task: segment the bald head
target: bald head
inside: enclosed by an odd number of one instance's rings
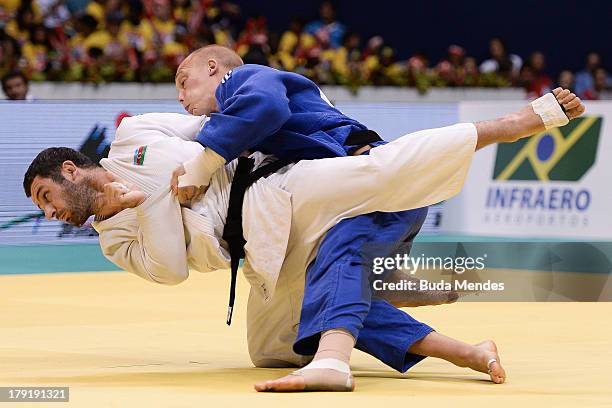
[[[207,115],[218,110],[215,94],[216,89],[228,71],[243,65],[242,59],[231,49],[217,45],[210,45],[201,48],[190,54],[180,65],[176,73],[175,82],[177,88],[179,101],[188,112],[194,115]]]
[[[228,71],[244,64],[239,55],[234,51],[229,48],[222,46],[213,44],[213,45],[204,46],[193,52],[182,62],[177,71],[177,75],[183,66],[188,65],[199,66],[206,69],[208,60],[213,60]]]

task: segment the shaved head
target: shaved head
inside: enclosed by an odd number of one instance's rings
[[[224,77],[229,71],[241,66],[243,62],[239,55],[229,48],[217,45],[210,45],[201,48],[190,54],[179,66],[175,78],[175,83],[178,93],[178,100],[188,112],[194,115],[207,115],[218,110],[215,92]]]
[[[199,66],[206,67],[207,60],[215,60],[220,65],[229,70],[235,68],[244,64],[239,55],[234,51],[229,48],[214,44],[202,47],[188,55],[178,68],[177,72],[177,76],[182,67],[187,66]]]

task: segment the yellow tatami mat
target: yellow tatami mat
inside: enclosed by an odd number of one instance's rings
[[[232,327],[226,327],[225,319],[229,273],[219,272],[207,275],[193,274],[188,281],[175,287],[165,287],[149,283],[125,272],[0,276],[0,382],[2,386],[70,386],[70,402],[51,405],[78,407],[316,407],[375,407],[387,404],[400,407],[567,407],[612,406],[612,380],[609,372],[612,365],[612,303],[465,303],[408,310],[417,318],[431,325],[442,333],[469,342],[476,342],[490,338],[496,341],[508,376],[507,384],[495,385],[487,381],[487,375],[459,368],[440,360],[427,359],[402,376],[363,353],[356,352],[352,361],[357,387],[354,393],[257,394],[252,387],[253,383],[287,374],[287,369],[253,369],[246,350],[245,309],[248,284],[243,280],[239,281],[238,302]],[[15,403],[16,407],[39,406],[44,404]]]

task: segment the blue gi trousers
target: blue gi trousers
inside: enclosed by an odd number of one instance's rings
[[[364,244],[389,244],[412,241],[419,231],[427,214],[427,207],[395,213],[376,212],[344,220],[329,231],[322,242],[316,258],[307,270],[305,288],[297,339],[293,347],[295,352],[302,355],[311,355],[316,353],[321,332],[339,327],[350,332],[356,340],[356,348],[373,356],[398,371],[405,372],[425,357],[406,352],[411,345],[433,331],[431,327],[419,322],[384,300],[373,297],[368,274],[364,272],[364,262],[362,254]],[[391,254],[382,253],[375,256],[387,256]]]

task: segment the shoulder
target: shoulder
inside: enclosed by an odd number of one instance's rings
[[[179,129],[186,126],[193,126],[200,127],[206,120],[207,116],[197,116],[175,113],[147,113],[123,118],[116,132],[115,140],[118,140],[133,137],[142,131],[148,130]]]
[[[276,83],[283,80],[283,72],[270,67],[253,64],[246,64],[230,71],[224,76],[216,92],[216,96],[218,100],[223,101],[239,92],[244,91],[248,89],[248,93],[258,89],[262,90],[265,89],[266,85]]]

